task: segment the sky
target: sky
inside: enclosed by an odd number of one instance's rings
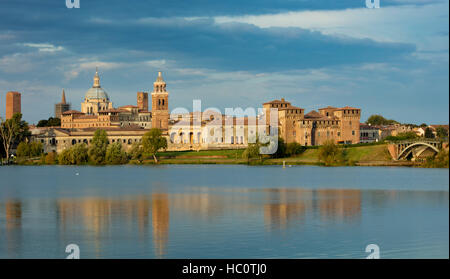
[[[109,95],[115,107],[136,103],[136,91],[151,92],[158,71],[162,71],[167,84],[170,109],[184,107],[191,111],[194,98],[202,100],[202,108],[215,107],[220,109],[242,107],[261,107],[263,102],[283,98],[308,111],[327,106],[354,106],[362,109],[362,122],[374,113],[405,123],[447,124],[449,120],[449,0],[380,0],[380,9],[368,9],[364,0],[238,0],[80,0],[80,9],[68,9],[64,0],[0,0],[0,115],[4,116],[6,91],[18,91],[22,93],[22,113],[29,124],[53,116],[54,104],[60,101],[63,87],[73,109],[80,110],[84,94],[92,85],[96,67],[98,67],[102,86]]]

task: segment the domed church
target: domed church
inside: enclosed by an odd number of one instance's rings
[[[98,68],[96,71],[94,78],[94,83],[92,87],[85,93],[84,102],[81,103],[81,111],[86,114],[91,115],[97,115],[99,112],[111,109],[113,108],[113,105],[109,98],[109,97],[105,90],[101,87],[100,82],[100,78],[98,74]]]

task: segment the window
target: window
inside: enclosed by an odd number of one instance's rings
[[[355,131],[353,129],[352,133],[353,137],[355,135]]]

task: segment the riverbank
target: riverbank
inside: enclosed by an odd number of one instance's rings
[[[263,158],[263,160],[253,159],[249,161],[243,158],[244,149],[234,150],[211,150],[189,151],[168,151],[158,153],[158,164],[219,164],[236,165],[234,164],[251,165],[311,165],[322,166],[325,164],[319,160],[319,149],[316,147],[308,147],[300,154],[295,156],[284,158]],[[370,145],[347,146],[343,147],[345,155],[345,163],[340,166],[409,166],[422,167],[421,163],[406,161],[393,161],[387,149],[387,144],[374,144]],[[19,159],[15,162],[20,165],[52,165],[39,158],[31,159]],[[152,158],[141,160],[130,160],[127,164],[134,165],[151,165],[156,164]]]

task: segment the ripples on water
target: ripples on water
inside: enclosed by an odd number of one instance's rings
[[[420,258],[449,257],[449,202],[448,170],[431,170],[400,168],[340,168],[296,167],[285,169],[278,167],[214,166],[114,167],[4,167],[0,168],[0,258],[64,258],[66,244],[78,243],[83,258],[365,258],[365,246],[373,242],[381,247],[381,258]]]

